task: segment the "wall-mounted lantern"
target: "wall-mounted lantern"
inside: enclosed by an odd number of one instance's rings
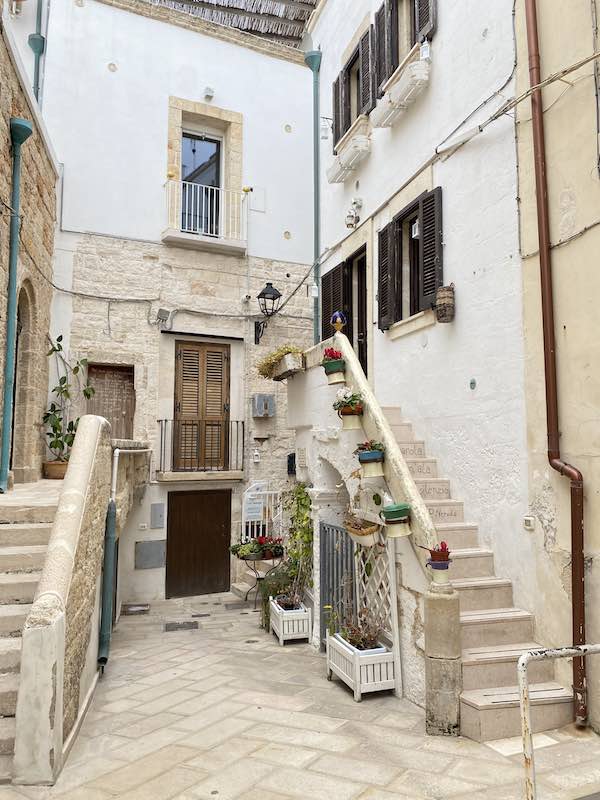
[[[259,344],[261,339],[268,324],[269,319],[278,312],[282,295],[273,285],[270,281],[266,285],[257,296],[260,312],[264,315],[265,319],[255,321],[255,344]]]

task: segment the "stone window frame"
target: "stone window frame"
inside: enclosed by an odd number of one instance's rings
[[[181,181],[182,134],[186,129],[186,122],[195,126],[207,125],[211,130],[217,129],[222,132],[223,139],[222,156],[223,173],[222,178],[222,188],[233,191],[242,192],[242,155],[243,133],[243,114],[204,103],[171,96],[169,100],[167,180]]]

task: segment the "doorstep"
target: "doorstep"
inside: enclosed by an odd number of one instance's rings
[[[240,470],[225,470],[221,471],[191,472],[156,472],[156,478],[158,482],[192,482],[215,481],[240,481],[244,479],[244,473]]]

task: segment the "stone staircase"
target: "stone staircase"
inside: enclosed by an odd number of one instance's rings
[[[258,588],[256,585],[256,576],[251,568],[242,563],[242,568],[237,581],[231,584],[231,592],[241,599],[254,603],[258,593]],[[270,561],[260,561],[255,563],[256,568],[260,577],[262,578],[274,567],[274,562]],[[258,605],[260,597],[256,601]]]
[[[15,718],[21,655],[21,632],[33,601],[44,562],[48,542],[57,506],[61,481],[41,481],[36,484],[22,484],[15,487],[14,491],[0,496],[0,783],[10,782],[15,730]]]
[[[427,457],[424,442],[414,438],[411,424],[403,420],[399,408],[382,408],[384,412],[432,518],[440,541],[445,539],[451,551],[453,562],[450,569],[450,578],[460,597],[463,675],[463,691],[461,697],[461,734],[477,741],[484,741],[514,736],[520,733],[519,698],[517,684],[517,660],[523,651],[542,646],[534,641],[534,617],[528,611],[513,607],[512,581],[495,575],[493,553],[479,545],[478,526],[465,523],[463,503],[451,497],[449,481],[438,476],[436,459]],[[573,720],[573,691],[555,682],[553,661],[531,663],[529,670],[532,727],[535,732],[561,727]]]

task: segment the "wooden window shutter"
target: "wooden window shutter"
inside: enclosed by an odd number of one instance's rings
[[[332,101],[333,135],[333,151],[335,155],[336,145],[341,137],[341,124],[340,109],[341,105],[340,100],[341,87],[340,82],[340,76],[338,76],[333,84],[332,90],[333,94]]]
[[[360,91],[360,114],[368,114],[374,107],[375,103],[374,80],[374,61],[375,63],[373,43],[374,39],[373,26],[361,37],[359,44]]]
[[[341,121],[340,138],[347,132],[351,124],[351,89],[350,72],[347,65],[342,71],[340,75],[340,117]]]
[[[394,323],[396,314],[396,290],[397,286],[396,275],[396,263],[395,230],[396,226],[393,221],[379,232],[378,241],[378,326],[380,330],[386,330]]]
[[[343,332],[349,338],[352,343],[353,339],[353,317],[352,296],[353,274],[353,259],[348,259],[336,269],[340,269],[341,285],[341,289],[340,308],[346,316],[347,324]]]
[[[204,352],[205,370],[203,406],[204,406],[203,435],[202,439],[204,468],[218,468],[224,465],[225,457],[225,447],[228,436],[229,401],[228,354],[226,347],[217,345],[207,345]]]
[[[321,285],[321,299],[322,321],[321,328],[322,340],[330,338],[333,334],[334,330],[330,323],[331,317],[335,311],[343,311],[347,316],[348,312],[349,298],[347,283],[347,272],[344,262],[329,272],[323,275]]]
[[[432,37],[435,30],[436,18],[436,0],[415,0],[415,23],[416,41],[421,42]]]
[[[419,311],[430,309],[435,303],[436,289],[443,284],[443,250],[442,227],[442,189],[438,187],[422,196],[419,201],[419,223],[420,229],[419,240],[419,270],[420,274],[419,299]]]
[[[375,15],[374,35],[375,39],[375,80],[377,95],[381,96],[382,93],[381,88],[387,79],[386,34],[386,9],[384,4],[378,10]]]
[[[400,61],[399,54],[399,29],[398,0],[386,0],[385,4],[386,30],[386,80],[390,78],[399,65]]]
[[[332,272],[328,272],[322,276],[321,281],[321,341],[325,340],[330,337],[332,330],[330,324],[330,320],[333,313],[332,294]]]

